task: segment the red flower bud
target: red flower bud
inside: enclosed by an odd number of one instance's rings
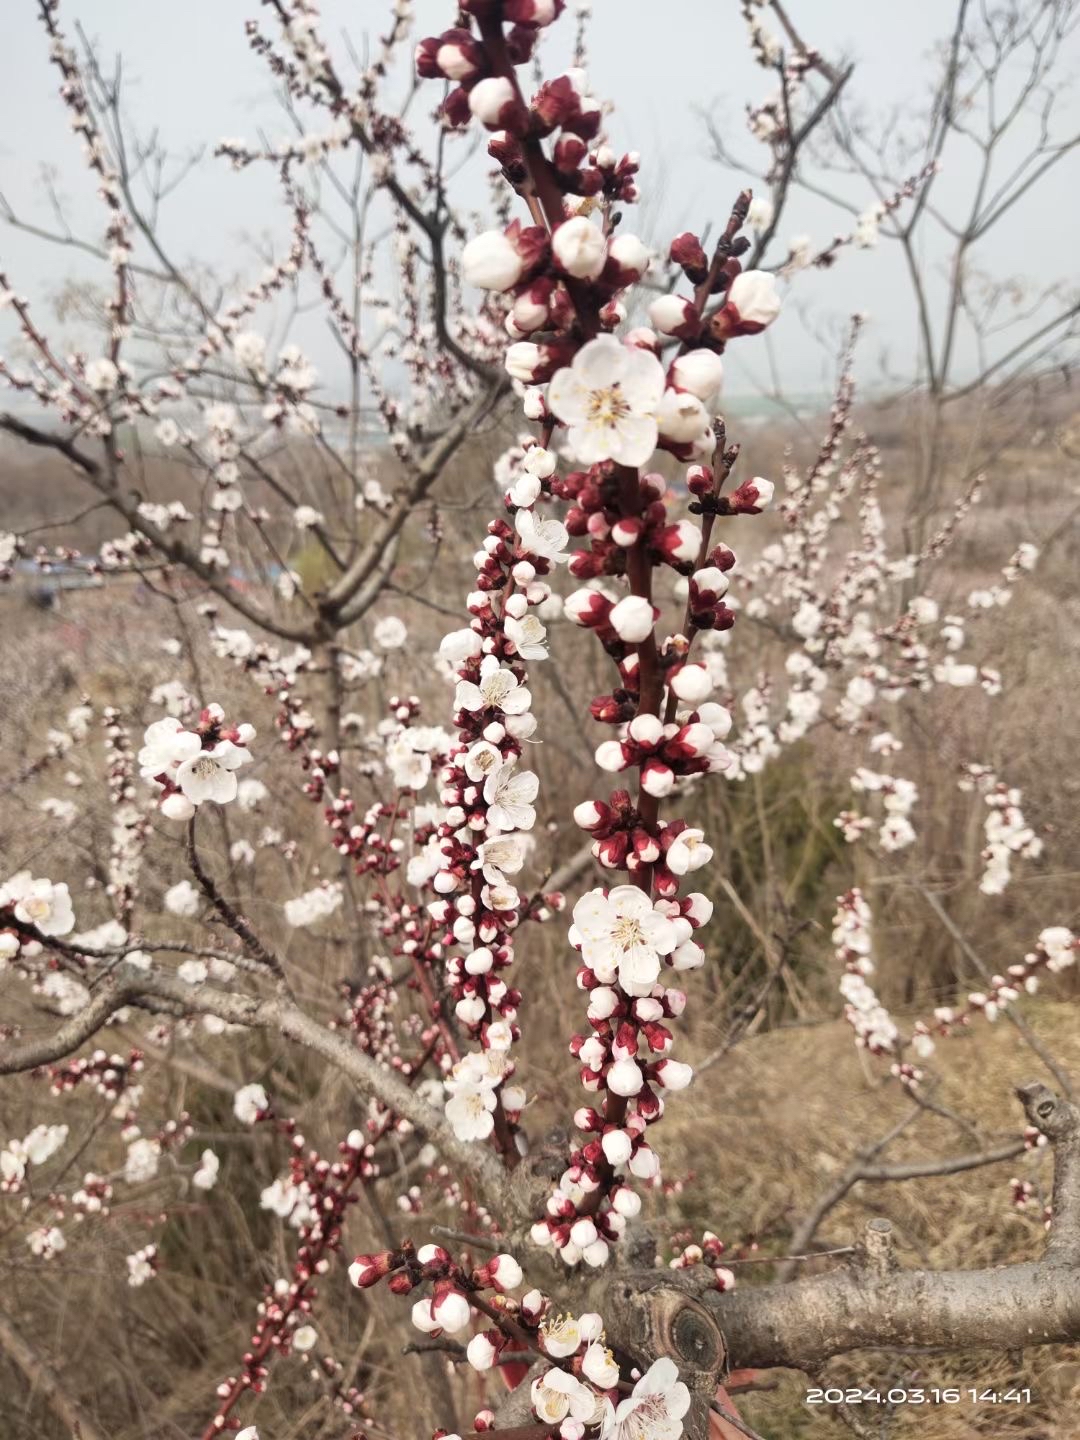
[[[690,232],[685,232],[673,240],[670,250],[670,257],[672,262],[681,266],[688,279],[694,284],[698,284],[706,278],[709,266],[708,258],[697,236]]]

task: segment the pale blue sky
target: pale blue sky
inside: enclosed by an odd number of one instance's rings
[[[617,102],[609,130],[616,146],[641,150],[643,207],[626,222],[652,240],[723,219],[740,181],[709,159],[704,130],[692,107],[705,107],[730,128],[734,148],[755,155],[742,118],[746,101],[762,98],[770,81],[749,59],[736,0],[594,0],[590,73],[595,92]],[[64,0],[60,18],[70,34],[77,18],[109,57],[123,53],[128,112],[143,132],[155,125],[172,151],[182,153],[226,136],[285,135],[266,69],[245,42],[244,20],[257,14],[271,30],[271,17],[253,0]],[[65,121],[34,0],[6,0],[0,71],[0,189],[24,218],[50,223],[40,170],[47,166],[87,234],[97,238],[101,212]],[[789,9],[808,37],[832,57],[848,56],[857,63],[851,90],[877,115],[917,108],[932,72],[928,57],[953,8],[939,0],[908,0],[902,5],[856,0],[790,0]],[[899,257],[883,249],[853,253],[833,273],[800,276],[796,297],[773,336],[784,382],[793,389],[817,389],[828,376],[831,361],[812,332],[858,308],[874,317],[862,365],[870,374],[885,350],[898,371],[908,365],[915,327]],[[279,254],[288,242],[288,217],[277,202],[272,176],[250,170],[239,176],[209,156],[164,209],[161,229],[174,256],[251,276],[260,268],[247,247],[252,234],[267,238]],[[997,272],[1052,279],[1075,271],[1075,201],[1080,175],[1080,148],[995,240],[987,255]],[[39,304],[87,266],[74,254],[0,227],[0,260],[17,288]],[[377,31],[388,8],[379,0],[323,0],[323,28],[347,72],[340,32],[347,28],[359,44],[365,27]],[[780,234],[809,233],[823,246],[838,226],[837,214],[813,197],[797,193]],[[941,202],[960,208],[972,183],[974,151],[957,154],[939,189]],[[451,24],[455,7],[446,0],[418,0],[419,36]],[[486,157],[479,155],[467,165],[458,189],[466,205],[482,203]],[[733,355],[728,387],[742,390],[766,375],[759,346],[748,374]],[[332,367],[335,350],[321,329],[305,338],[325,374]],[[1073,91],[1062,112],[1080,130],[1080,105]],[[866,197],[860,184],[849,183],[846,193],[859,204]],[[433,87],[420,97],[421,112],[437,98]],[[1080,59],[1074,42],[1069,67]]]

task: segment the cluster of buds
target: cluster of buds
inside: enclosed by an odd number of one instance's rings
[[[115,1103],[135,1082],[135,1077],[145,1069],[144,1052],[132,1048],[126,1057],[99,1049],[88,1056],[76,1058],[57,1065],[48,1066],[43,1072],[49,1080],[50,1093],[57,1095],[69,1093],[82,1085],[89,1085],[96,1094]]]
[[[278,1182],[263,1197],[264,1205],[287,1217],[294,1210],[298,1242],[290,1274],[266,1285],[248,1350],[243,1354],[240,1373],[227,1377],[217,1388],[218,1405],[207,1429],[208,1434],[223,1432],[235,1408],[245,1394],[260,1394],[265,1390],[272,1358],[309,1350],[318,1338],[309,1318],[318,1295],[317,1278],[328,1273],[333,1258],[342,1248],[342,1232],[347,1212],[358,1199],[357,1187],[378,1172],[372,1168],[372,1149],[393,1124],[388,1117],[377,1123],[369,1136],[354,1130],[338,1147],[338,1158],[331,1161],[309,1148],[291,1119],[283,1118],[274,1122],[290,1143],[292,1152],[287,1183]],[[252,1096],[258,1120],[270,1120],[269,1107]]]
[[[123,925],[129,921],[136,897],[143,850],[149,830],[149,818],[137,807],[133,758],[129,733],[118,710],[107,706],[101,714],[104,729],[111,822],[108,892],[118,919]]]
[[[632,1385],[623,1383],[621,1366],[607,1343],[603,1317],[597,1313],[561,1314],[542,1291],[532,1288],[519,1298],[509,1294],[525,1281],[520,1265],[510,1254],[498,1254],[477,1269],[455,1261],[443,1247],[431,1243],[417,1249],[408,1242],[398,1249],[357,1256],[350,1268],[350,1279],[362,1289],[385,1281],[393,1294],[407,1295],[422,1287],[431,1291],[413,1303],[412,1320],[417,1329],[458,1352],[481,1375],[499,1367],[511,1386],[525,1377],[530,1358],[538,1352],[548,1363],[532,1380],[528,1397],[539,1426],[565,1440],[580,1440],[587,1427],[599,1426],[605,1434],[653,1433],[678,1435],[691,1398],[672,1360],[660,1359]],[[494,1412],[484,1408],[473,1419],[475,1433],[494,1429]],[[475,1321],[483,1325],[465,1344],[461,1339]]]
[[[898,1049],[900,1037],[897,1026],[867,979],[874,973],[871,930],[872,913],[866,899],[857,887],[837,899],[837,911],[833,918],[832,940],[838,961],[844,966],[839,987],[845,1002],[845,1018],[854,1030],[857,1045],[875,1054],[892,1054]],[[923,1053],[931,1053],[932,1045],[927,1048],[917,1039],[915,1047]]]
[[[1056,974],[1075,965],[1080,942],[1069,928],[1062,926],[1045,928],[1040,934],[1033,950],[1024,956],[1022,961],[1008,967],[1004,975],[996,974],[992,976],[985,991],[969,993],[965,1005],[954,1007],[937,1007],[933,1013],[933,1023],[917,1022],[916,1031],[947,1036],[969,1025],[973,1018],[980,1015],[992,1023],[1023,993],[1032,994],[1037,991],[1041,973]]]
[[[7,1193],[16,1193],[22,1188],[26,1178],[28,1168],[43,1166],[67,1141],[69,1130],[67,1125],[47,1125],[40,1124],[21,1140],[13,1138],[0,1152],[0,1191]]]
[[[447,1117],[461,1138],[482,1139],[497,1129],[505,1150],[525,1097],[517,1087],[504,1085],[514,1068],[508,1052],[518,1033],[516,1018],[520,995],[503,977],[514,958],[513,933],[525,916],[539,913],[514,885],[531,847],[539,782],[534,772],[519,768],[523,743],[536,729],[525,661],[546,658],[546,629],[535,612],[552,594],[546,577],[563,557],[568,534],[560,522],[539,519],[532,508],[544,490],[534,453],[528,492],[519,494],[514,527],[502,519],[491,523],[486,541],[476,555],[477,581],[468,601],[472,624],[445,637],[439,651],[456,676],[454,721],[459,734],[441,769],[439,801],[446,809],[433,846],[438,866],[429,882],[437,898],[427,907],[447,952],[446,975],[457,1019],[482,1048],[457,1060],[448,1082]]]
[[[1043,852],[1043,841],[1027,822],[1021,808],[1023,792],[1002,782],[990,767],[974,764],[964,764],[959,785],[960,790],[981,792],[988,810],[984,824],[985,846],[981,856],[985,866],[979,887],[982,894],[1001,895],[1010,882],[1012,858],[1037,859]]]
[[[212,703],[201,711],[198,722],[193,729],[187,729],[173,716],[152,723],[145,732],[144,744],[137,757],[142,777],[158,785],[161,812],[171,819],[191,819],[199,805],[208,802],[223,804],[235,799],[238,788],[237,769],[254,759],[248,747],[255,736],[255,728],[249,724],[226,726],[223,707]]]
[[[510,185],[529,200],[531,226],[516,222],[472,239],[463,252],[464,277],[482,288],[509,296],[507,372],[522,388],[526,416],[544,426],[540,444],[524,451],[521,475],[506,488],[520,542],[529,548],[547,530],[559,557],[570,535],[589,542],[569,558],[570,573],[586,586],[565,601],[566,616],[595,633],[617,666],[617,688],[591,702],[591,714],[618,734],[597,748],[597,763],[607,773],[636,773],[637,786],[578,806],[574,817],[593,837],[596,857],[634,882],[586,894],[575,909],[570,941],[581,953],[580,987],[588,994],[591,1035],[572,1040],[587,1090],[600,1098],[575,1117],[586,1141],[574,1154],[533,1235],[572,1263],[601,1264],[641,1201],[631,1181],[658,1179],[659,1161],[643,1135],[663,1111],[662,1093],[689,1084],[691,1069],[671,1059],[673,1037],[666,1023],[683,1011],[685,995],[658,982],[662,972],[696,968],[705,956],[693,937],[713,908],[702,894],[679,895],[681,880],[712,856],[702,833],[683,818],[659,819],[659,802],[693,777],[726,768],[730,715],[710,698],[714,682],[708,666],[690,657],[697,633],[727,630],[735,617],[724,601],[734,554],[710,539],[716,518],[759,514],[773,496],[770,482],[756,478],[723,495],[738,449],[725,450],[715,413],[723,378],[722,351],[733,337],[759,333],[781,309],[773,277],[740,267],[750,242],[738,235],[752,197],[741,194],[711,258],[694,235],[677,236],[670,257],[693,288],[692,298],[666,295],[650,307],[651,324],[616,339],[629,289],[643,277],[652,259],[637,237],[617,230],[618,215],[606,205],[603,224],[594,223],[589,198],[636,199],[636,156],[620,161],[598,138],[601,111],[579,70],[557,77],[525,101],[515,69],[530,56],[535,35],[516,7],[490,0],[463,5],[460,28],[420,44],[418,73],[457,82],[444,110],[453,124],[474,116],[496,134],[489,147]],[[661,612],[653,600],[653,571],[665,567],[688,579],[688,605],[680,630],[661,641],[654,630]],[[659,448],[689,465],[690,519],[672,518],[664,479],[646,467]],[[496,526],[482,570],[481,589],[513,592],[515,552],[497,553],[508,536]],[[482,689],[485,678],[513,699],[518,682],[469,639],[467,683]],[[559,426],[578,468],[560,479],[547,446]],[[485,812],[470,815],[461,777],[445,801],[467,826],[485,827]],[[491,1001],[479,985],[459,1017],[490,1028]],[[531,507],[548,495],[567,504],[565,523],[535,520]],[[446,887],[457,891],[472,864],[466,837],[458,835],[457,874]],[[484,945],[479,963],[486,975],[497,954]],[[605,578],[629,593],[599,588]]]
[[[705,1231],[700,1245],[695,1243],[687,1244],[668,1261],[670,1269],[689,1269],[703,1264],[713,1270],[714,1280],[713,1288],[722,1292],[729,1291],[734,1288],[736,1282],[734,1272],[720,1262],[728,1247],[713,1232]],[[757,1249],[756,1245],[752,1245],[750,1249]]]

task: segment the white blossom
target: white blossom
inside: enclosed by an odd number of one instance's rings
[[[651,352],[626,346],[612,336],[602,335],[584,345],[576,354],[571,366],[558,370],[551,382],[548,395],[549,410],[568,426],[568,446],[581,464],[592,465],[608,458],[633,468],[645,464],[655,450],[659,432],[657,415],[665,390],[663,367]]]

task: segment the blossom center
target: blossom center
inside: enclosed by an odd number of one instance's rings
[[[590,422],[597,425],[613,428],[630,414],[630,407],[621,391],[620,384],[616,383],[608,387],[591,391],[588,403],[588,417]]]
[[[620,917],[613,927],[611,934],[613,942],[624,950],[628,950],[635,946],[644,942],[644,935],[639,921],[632,917]]]

